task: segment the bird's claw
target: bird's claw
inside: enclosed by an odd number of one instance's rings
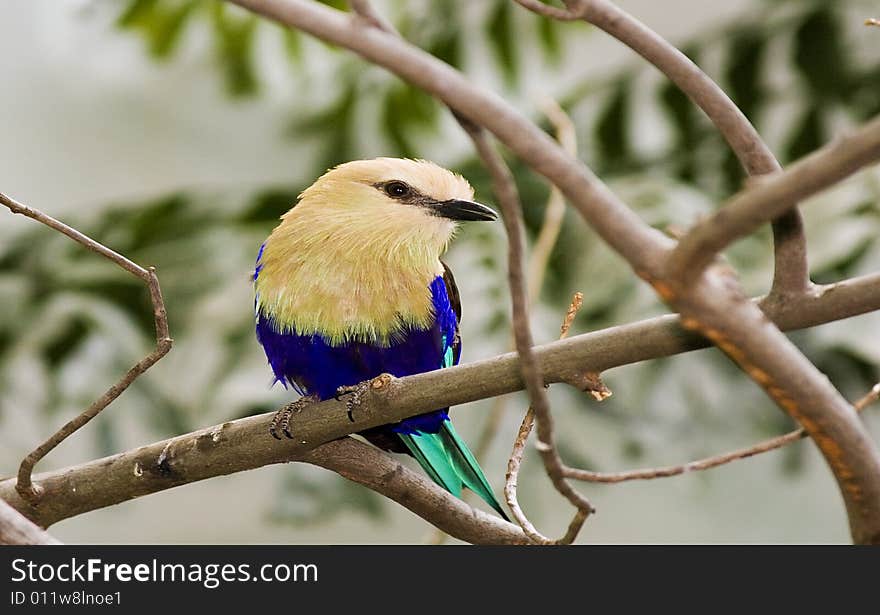
[[[351,422],[354,422],[353,413],[353,409],[357,406],[361,404],[362,398],[367,391],[371,389],[380,389],[390,382],[394,378],[390,374],[384,373],[372,379],[364,381],[354,385],[346,385],[338,387],[335,396],[337,400],[346,395],[351,395],[345,402],[348,417]]]
[[[301,398],[284,406],[274,415],[270,424],[269,433],[276,439],[281,440],[281,436],[277,433],[280,426],[282,433],[288,438],[292,440],[293,436],[290,430],[290,423],[292,416],[302,411],[307,406],[318,401],[317,395],[310,395]]]

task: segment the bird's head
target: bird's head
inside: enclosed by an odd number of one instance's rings
[[[313,231],[324,235],[324,239],[344,245],[350,242],[377,244],[393,248],[441,253],[454,232],[458,221],[493,221],[498,217],[493,210],[473,201],[473,189],[463,177],[428,161],[407,159],[377,158],[344,163],[326,172],[300,195],[299,203],[284,217],[286,221],[308,224]],[[354,252],[358,252],[356,245],[348,245]]]
[[[492,210],[473,201],[473,189],[464,178],[428,161],[379,158],[345,163],[328,171],[301,194],[298,203],[286,214],[261,248],[254,277],[258,311],[268,314],[285,330],[292,329],[303,335],[319,333],[335,344],[352,338],[386,345],[405,326],[427,327],[433,316],[431,282],[445,272],[440,258],[460,221],[493,220],[497,217]]]

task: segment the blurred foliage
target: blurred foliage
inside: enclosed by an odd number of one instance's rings
[[[261,241],[304,186],[268,186],[239,194],[192,190],[103,207],[94,215],[67,221],[139,263],[157,265],[168,306],[176,349],[127,394],[126,402],[158,437],[277,407],[285,392],[253,387],[271,380],[254,336],[248,271]],[[148,348],[154,331],[144,285],[59,235],[23,222],[11,241],[0,247],[0,413],[13,400],[45,409],[53,425],[93,399]],[[863,44],[861,1],[767,0],[742,19],[678,44],[722,84],[786,163],[828,141],[836,131],[880,113],[880,53]],[[312,80],[308,66],[318,64],[335,86],[317,99],[304,87],[286,136],[320,144],[311,162],[311,177],[333,164],[367,155],[360,129],[366,124],[376,127],[385,155],[419,156],[423,137],[443,138],[447,115],[432,98],[347,54],[256,19],[232,6],[204,0],[129,0],[117,16],[117,26],[142,38],[148,53],[158,61],[171,62],[191,30],[209,30],[219,72],[231,97],[258,96],[262,90],[258,43],[266,37],[280,39],[293,79]],[[584,75],[556,95],[577,124],[581,155],[650,225],[684,227],[741,186],[744,173],[713,127],[682,93],[640,61],[606,76]],[[711,434],[739,432],[747,442],[786,430],[790,422],[716,350],[617,369],[607,375],[615,396],[600,406],[565,392],[571,406],[613,425],[621,435],[620,454],[635,463],[657,451],[674,450],[668,462],[716,452]],[[593,34],[584,24],[558,25],[525,12],[506,0],[482,3],[424,1],[383,3],[405,37],[451,64],[469,72],[477,55],[488,57],[502,80],[491,85],[514,95],[528,88],[524,50],[539,50],[533,61],[550,72],[566,56],[576,37]],[[549,264],[546,285],[533,319],[540,338],[551,339],[571,292],[581,289],[587,297],[575,329],[583,332],[664,312],[654,296],[571,210]],[[871,171],[821,196],[806,210],[813,279],[825,282],[880,269],[880,175]],[[476,313],[466,311],[464,325],[486,354],[506,346],[509,333],[503,240],[498,228],[465,228],[450,256]],[[880,318],[873,315],[796,334],[795,340],[846,394],[854,398],[878,378]],[[324,472],[289,472],[270,515],[274,520],[309,524],[345,507],[379,519],[385,501]],[[773,271],[767,230],[732,246],[727,253],[750,293],[765,291]],[[510,160],[521,191],[530,238],[538,232],[548,191],[544,182],[517,160]],[[585,450],[577,428],[560,434],[566,455],[603,470],[601,457]],[[101,452],[113,451],[118,440],[112,412],[98,418],[92,437]],[[490,202],[489,178],[472,156],[455,165]],[[800,453],[793,447],[781,471],[798,470]],[[42,386],[28,388],[15,374],[30,372]]]

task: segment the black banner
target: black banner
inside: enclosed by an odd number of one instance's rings
[[[503,605],[521,606],[536,600],[561,608],[570,601],[612,601],[617,607],[706,600],[706,608],[735,602],[757,594],[771,595],[784,588],[790,606],[816,587],[846,586],[848,600],[854,599],[854,589],[874,587],[880,550],[855,548],[567,547],[271,546],[66,546],[0,547],[0,613],[37,612],[181,612],[192,605],[221,612],[267,606],[338,609],[350,605],[370,613],[388,611],[424,611],[418,604],[469,612],[486,600],[494,609]]]

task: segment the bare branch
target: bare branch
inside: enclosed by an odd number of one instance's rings
[[[576,469],[571,469],[566,473],[569,478],[588,482],[603,483],[616,483],[634,480],[645,480],[675,476],[694,471],[700,471],[705,470],[774,450],[807,437],[807,432],[801,428],[764,441],[754,445],[718,455],[709,457],[679,465],[617,472],[598,472]],[[876,384],[868,393],[853,404],[854,408],[860,412],[880,397],[880,384]]]
[[[479,154],[490,173],[498,202],[501,207],[508,238],[508,277],[512,303],[514,340],[520,360],[521,371],[537,425],[538,440],[536,447],[541,455],[545,470],[556,490],[580,511],[584,511],[584,519],[594,510],[587,499],[572,488],[564,476],[565,465],[558,452],[555,442],[554,423],[538,360],[532,349],[533,343],[528,316],[528,299],[524,269],[525,240],[521,206],[515,182],[509,169],[482,129],[466,127]],[[522,526],[527,533],[526,526]]]
[[[309,452],[303,461],[326,468],[367,487],[397,502],[431,523],[448,535],[473,544],[525,544],[529,541],[519,528],[494,515],[473,508],[462,500],[451,495],[421,475],[406,468],[390,456],[373,447],[350,438],[330,442]]]
[[[4,500],[0,498],[0,545],[48,545],[61,544],[59,541],[24,516]]]
[[[579,17],[603,30],[639,54],[677,85],[710,119],[728,143],[749,175],[759,175],[777,172],[782,168],[748,119],[719,86],[684,54],[636,18],[622,10],[609,0],[566,0],[568,19]],[[773,224],[775,259],[775,269],[771,294],[801,292],[807,289],[810,285],[806,242],[801,215],[796,208],[795,201],[790,201],[781,215]]]
[[[578,508],[565,535],[557,540],[550,539],[539,532],[526,516],[518,502],[517,491],[518,476],[527,440],[534,426],[535,416],[534,409],[530,406],[526,411],[514,443],[508,462],[504,492],[506,501],[517,523],[531,540],[539,544],[571,544],[576,538],[583,524],[592,511],[585,508]],[[573,297],[560,329],[560,341],[567,337],[574,319],[582,304],[583,294],[578,291]],[[566,474],[571,469],[565,468]]]
[[[41,496],[39,488],[32,483],[31,476],[36,464],[60,443],[95,417],[129,387],[131,383],[169,352],[172,344],[168,326],[167,315],[158,280],[153,267],[146,269],[73,228],[37,210],[24,205],[0,192],[0,202],[14,213],[27,216],[65,235],[86,248],[106,258],[144,282],[147,286],[153,307],[157,343],[155,349],[129,369],[122,378],[80,414],[67,423],[47,440],[26,456],[20,464],[16,488],[22,497],[35,501]]]
[[[297,418],[295,428],[298,439],[280,442],[266,436],[274,412],[227,423],[100,460],[37,476],[35,481],[46,495],[37,506],[19,497],[13,479],[0,482],[0,497],[43,527],[72,516],[187,483],[295,459],[310,448],[366,428],[400,420],[439,407],[452,406],[516,391],[523,387],[516,353],[508,353],[494,358],[394,380],[383,390],[370,390],[350,422],[344,402],[329,400],[306,408]],[[563,382],[573,367],[589,371],[604,371],[616,366],[678,354],[710,345],[703,337],[685,331],[674,314],[572,337],[533,348],[541,363],[544,382]],[[779,310],[774,317],[783,328],[806,327],[880,308],[880,273],[826,287],[819,287],[798,309]],[[186,473],[176,472],[167,460],[179,454],[192,455],[195,465],[185,464]]]
[[[735,196],[711,216],[698,223],[684,235],[670,257],[668,276],[685,286],[699,276],[717,254],[733,241],[753,232],[765,222],[775,218],[787,209],[790,202],[811,196],[836,183],[880,159],[880,116],[848,135],[840,138],[793,164],[784,172],[754,179],[747,188]]]
[[[0,482],[0,497],[43,528],[63,519],[130,500],[136,497],[209,478],[278,463],[300,461],[324,467],[366,486],[396,501],[451,534],[469,542],[505,544],[525,543],[527,539],[517,527],[495,516],[472,508],[374,447],[344,437],[307,451],[290,441],[279,443],[266,435],[271,414],[226,423],[69,468],[37,475],[46,496],[36,505],[20,498],[11,479]]]

